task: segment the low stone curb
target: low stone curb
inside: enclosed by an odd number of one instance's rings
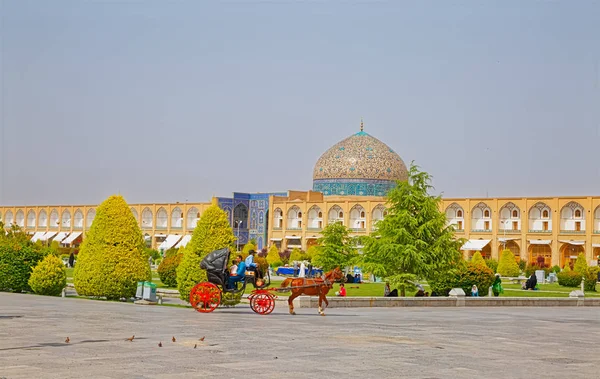
[[[494,297],[490,298],[484,297],[467,298],[441,297],[397,298],[375,297],[350,297],[342,298],[336,297],[332,298],[328,297],[329,304],[328,308],[351,308],[374,307],[508,307],[546,307],[569,306],[600,306],[600,298],[584,298],[580,297],[562,298],[550,298],[552,297],[538,298],[508,297]],[[300,308],[318,308],[318,297],[309,297],[303,296],[294,300],[294,306]]]

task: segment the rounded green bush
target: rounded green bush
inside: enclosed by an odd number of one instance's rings
[[[170,255],[164,258],[160,263],[157,270],[159,276],[161,281],[165,286],[170,287],[177,287],[177,268],[182,260],[183,254],[177,254],[175,255]]]
[[[557,274],[558,284],[562,286],[569,287],[579,287],[581,283],[582,279],[582,275],[574,271],[568,271],[564,270]]]
[[[67,282],[66,269],[61,259],[53,255],[48,255],[38,265],[34,267],[33,271],[29,279],[28,284],[35,293],[41,295],[54,296],[58,296],[66,286]]]
[[[140,229],[128,205],[121,196],[111,196],[98,207],[94,221],[81,246],[74,270],[74,283],[77,293],[82,296],[105,297],[109,299],[131,298],[135,295],[138,281],[151,281],[151,272],[145,247],[145,243]]]
[[[487,295],[488,289],[492,284],[494,280],[494,273],[491,269],[484,265],[478,264],[469,263],[462,264],[457,268],[436,276],[435,278],[429,280],[429,284],[432,291],[436,292],[440,296],[448,296],[449,292],[454,288],[462,288],[467,296],[471,296],[471,290],[473,285],[477,285],[479,292],[479,296],[483,296]]]
[[[23,292],[31,289],[28,283],[32,270],[44,256],[38,247],[26,240],[7,239],[0,239],[0,291]]]

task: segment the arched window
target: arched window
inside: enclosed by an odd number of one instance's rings
[[[59,223],[59,215],[56,209],[53,209],[50,214],[49,226],[50,228],[54,228],[58,227]]]
[[[168,219],[168,215],[166,210],[162,207],[157,210],[156,219],[156,229],[166,229],[167,227]]]
[[[180,208],[178,207],[177,207],[172,210],[171,217],[171,228],[182,228],[183,220],[183,214]]]
[[[490,219],[491,211],[488,205],[480,201],[472,210],[471,217],[472,215],[471,227],[473,231],[490,231],[492,227],[492,220]]]
[[[281,229],[283,226],[283,213],[281,209],[279,208],[277,208],[274,210],[273,217],[274,220],[273,227],[277,229]]]
[[[299,207],[294,205],[289,209],[287,213],[288,217],[288,228],[291,229],[298,229],[302,227],[301,215],[302,213]]]
[[[241,203],[237,205],[236,205],[233,212],[234,218],[234,222],[233,226],[235,227],[239,224],[241,228],[248,228],[248,209],[246,205],[242,203]]]
[[[535,232],[548,232],[552,231],[552,221],[549,217],[551,210],[546,204],[542,202],[538,202],[533,206],[529,210],[529,230]]]
[[[186,218],[186,228],[191,230],[195,228],[200,217],[199,211],[196,207],[192,207],[188,210]]]
[[[142,228],[152,228],[153,226],[153,214],[150,208],[146,207],[142,212]]]
[[[463,218],[463,211],[460,209],[456,211],[456,217],[459,218]]]
[[[350,223],[349,227],[353,229],[363,230],[366,228],[366,224],[365,213],[364,209],[361,205],[357,204],[351,208],[350,213]]]
[[[519,218],[519,214],[520,210],[514,203],[508,202],[500,208],[499,215],[499,230],[505,230],[516,231],[521,230],[521,222]]]
[[[561,210],[560,231],[576,232],[585,232],[585,221],[582,217],[584,209],[579,203],[572,201],[565,205]]]
[[[518,212],[516,209],[512,211],[512,217],[514,218],[518,218]]]
[[[316,229],[320,229],[323,227],[322,212],[318,206],[314,205],[308,211],[308,228]]]
[[[342,211],[340,206],[336,205],[335,205],[330,208],[328,215],[329,223],[333,223],[338,222],[343,224],[343,211]]]
[[[44,210],[42,209],[39,213],[38,219],[38,223],[40,228],[46,228],[48,225],[48,218],[46,210]]]
[[[96,213],[95,209],[89,209],[87,213],[86,220],[86,227],[89,228],[91,227],[96,214]]]
[[[71,224],[71,215],[69,211],[68,210],[64,210],[62,214],[62,218],[61,227],[64,228],[70,228]]]
[[[23,228],[25,225],[25,216],[23,211],[22,210],[18,210],[16,214],[16,219],[15,223],[20,227]]]
[[[36,215],[34,210],[29,210],[27,216],[27,227],[30,228],[35,228],[36,224]]]
[[[14,221],[14,217],[12,211],[8,210],[5,214],[5,223],[4,221],[5,226],[10,226]]]
[[[82,229],[83,227],[83,221],[84,217],[82,211],[79,209],[77,209],[74,214],[73,220],[74,224],[73,223],[74,228],[78,229]]]

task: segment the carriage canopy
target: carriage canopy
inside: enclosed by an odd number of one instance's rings
[[[224,248],[222,249],[216,250],[210,253],[201,261],[200,266],[203,269],[214,272],[224,272],[227,270],[227,266],[229,259],[230,252],[229,248]]]

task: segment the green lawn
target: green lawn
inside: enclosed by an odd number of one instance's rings
[[[520,284],[503,283],[504,293],[499,296],[504,297],[568,297],[570,292],[580,288],[565,287],[561,286],[556,283],[552,284],[538,284],[540,291],[528,291],[522,290]],[[384,283],[366,283],[360,284],[348,283],[345,285],[348,297],[372,297],[383,296],[384,288]],[[177,289],[172,287],[166,287],[160,280],[157,272],[152,270],[152,282],[156,284],[158,288]],[[73,268],[67,268],[67,283],[73,283]],[[339,291],[339,284],[335,284],[333,288],[329,293],[329,296],[334,296],[335,292]],[[600,292],[590,292],[586,292],[586,297],[600,297]],[[279,287],[282,281],[280,280],[273,280],[270,287]],[[428,284],[423,284],[427,291],[429,291]],[[413,296],[415,293],[408,292],[407,296]],[[252,287],[250,284],[247,292],[251,291]],[[596,287],[600,291],[600,285]],[[280,293],[285,296],[287,293]],[[484,289],[480,289],[481,294]]]

